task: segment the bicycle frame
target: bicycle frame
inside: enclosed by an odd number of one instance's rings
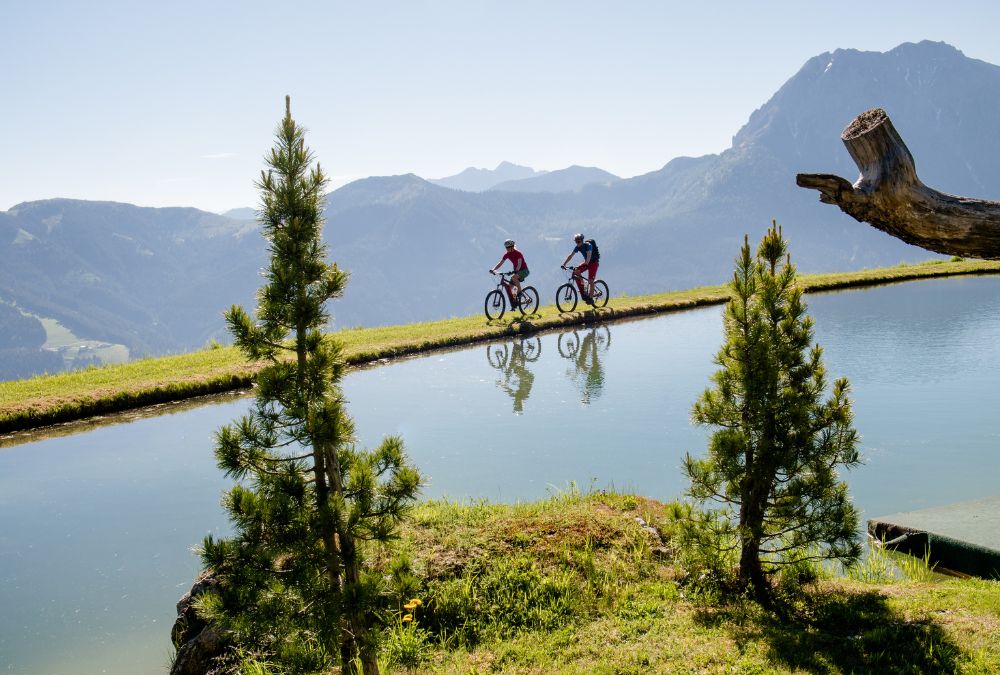
[[[589,278],[585,277],[577,270],[575,266],[570,267],[564,267],[565,270],[569,271],[570,275],[568,282],[571,283],[575,283],[578,290],[582,288],[589,291],[591,282]],[[595,276],[594,283],[598,280]]]
[[[515,299],[511,289],[512,289],[512,285],[509,279],[517,272],[511,271],[507,272],[493,272],[499,276],[497,287],[497,290],[503,289],[506,293],[508,299],[512,301]]]

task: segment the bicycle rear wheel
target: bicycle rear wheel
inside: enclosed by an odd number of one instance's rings
[[[498,290],[493,290],[487,294],[484,307],[486,316],[488,320],[496,320],[501,319],[505,311],[505,302],[502,293]]]
[[[570,283],[566,283],[559,287],[556,294],[556,304],[559,311],[564,313],[573,311],[576,307],[578,300],[578,293],[576,288]]]
[[[575,358],[579,348],[580,338],[575,330],[571,332],[558,334],[557,343],[557,348],[561,356],[565,358]]]
[[[506,366],[508,359],[508,349],[506,343],[500,343],[498,344],[492,344],[487,346],[487,354],[490,365],[496,369],[501,369]]]
[[[537,312],[539,304],[539,299],[537,291],[534,287],[529,286],[522,289],[518,296],[519,308],[522,314],[533,314]]]
[[[594,284],[594,291],[593,295],[594,307],[604,307],[607,305],[609,298],[609,290],[607,284],[602,280],[597,280]]]

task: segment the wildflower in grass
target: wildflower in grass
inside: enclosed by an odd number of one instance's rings
[[[412,622],[413,618],[412,614],[407,613],[409,614],[405,614],[402,618],[402,623],[407,623]]]

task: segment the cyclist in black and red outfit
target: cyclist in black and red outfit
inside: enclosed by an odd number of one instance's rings
[[[518,306],[517,298],[521,291],[521,282],[526,279],[529,273],[524,256],[515,246],[515,242],[511,239],[507,239],[504,243],[506,252],[500,260],[489,272],[494,273],[507,260],[511,261],[515,273],[510,276],[510,286],[508,289],[510,296],[512,308]]]
[[[584,262],[575,268],[577,275],[575,279],[582,298],[587,304],[594,305],[592,297],[594,288],[594,283],[599,265],[599,258],[590,242],[585,241],[582,233],[576,233],[574,237],[575,247],[561,265],[564,269],[575,253],[579,252],[584,258]],[[583,272],[587,272],[589,283],[586,292],[583,286],[582,278]]]

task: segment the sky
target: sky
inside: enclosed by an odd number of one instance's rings
[[[972,57],[1000,65],[1000,4],[984,0],[940,2],[886,0],[842,5],[785,0],[731,1],[446,0],[271,2],[224,0],[90,1],[0,0],[0,212],[22,202],[59,197],[126,202],[143,206],[191,206],[214,212],[258,205],[255,185],[289,94],[294,118],[308,130],[307,141],[335,187],[366,176],[414,173],[425,178],[445,177],[469,167],[493,168],[503,160],[550,171],[575,165],[597,166],[625,178],[657,170],[673,158],[722,152],[750,115],[812,56],[840,48],[886,51],[904,42],[945,41]]]

